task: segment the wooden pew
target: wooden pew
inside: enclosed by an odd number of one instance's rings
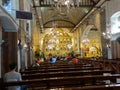
[[[27,70],[19,72],[23,75],[24,74],[32,74],[35,73],[33,74],[38,73],[42,73],[55,72],[60,72],[71,71],[75,71],[88,70],[101,70],[103,68],[97,67],[83,67],[79,68],[78,66],[78,68],[72,67],[68,68],[67,69],[65,68],[56,68],[48,69],[44,69],[30,70],[29,71]]]
[[[30,67],[25,69],[26,70],[31,70],[42,69],[46,69],[59,68],[64,68],[77,67],[75,68],[82,67],[94,67],[90,64],[85,65],[79,64],[81,65],[77,64],[76,65],[70,64],[71,65],[67,64],[65,65],[58,65],[60,66],[54,65],[45,66],[41,67],[43,66]]]
[[[75,87],[69,87],[61,88],[57,88],[57,90],[120,90],[120,84],[112,84],[108,85],[99,85],[89,86]],[[40,89],[36,89],[34,90],[38,90]],[[53,89],[55,89],[54,87]]]
[[[72,76],[77,76],[90,75],[102,75],[104,73],[114,73],[114,71],[104,70],[85,70],[83,71],[69,71],[61,72],[63,71],[59,72],[54,72],[42,73],[30,74],[26,74],[22,75],[22,78],[25,80],[29,79],[33,79],[46,78],[54,77],[58,77],[65,76],[63,77]]]
[[[91,83],[91,85],[96,85],[96,83],[99,79],[99,81],[107,80],[116,81],[117,78],[120,78],[120,74],[114,74],[112,75],[105,76],[103,75],[94,75],[80,76],[72,77],[74,76],[69,77],[65,77],[51,78],[45,78],[30,80],[25,80],[17,82],[8,82],[0,83],[0,88],[3,88],[9,86],[24,85],[30,85],[28,86],[33,88],[37,86],[35,85],[42,86],[44,85],[45,87],[43,88],[53,88],[64,87],[62,86],[66,87],[70,87],[72,83],[72,86],[74,86],[73,83],[76,85],[84,87],[82,86],[86,85],[84,84]]]

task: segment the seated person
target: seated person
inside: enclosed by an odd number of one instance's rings
[[[52,64],[56,63],[57,58],[54,56],[53,56],[50,61],[51,65]]]
[[[4,77],[4,82],[11,82],[16,81],[14,82],[21,81],[22,80],[21,75],[20,73],[15,71],[16,69],[16,64],[10,64],[9,69],[10,67],[10,71],[5,74]],[[13,86],[7,87],[7,90],[27,90],[27,86],[25,85],[21,85],[23,86]]]
[[[37,62],[39,66],[41,62],[39,57],[37,61]]]
[[[96,60],[96,58],[95,57],[91,57],[91,60]]]
[[[78,64],[78,59],[74,57],[72,60],[73,65],[74,64]]]

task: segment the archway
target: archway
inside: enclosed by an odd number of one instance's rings
[[[111,30],[112,38],[111,39],[112,41],[117,40],[118,37],[119,39],[120,35],[120,11],[118,12],[117,12],[111,16]]]
[[[115,13],[111,16],[111,28],[110,28],[112,36],[111,39],[111,48],[112,46],[111,51],[111,55],[113,59],[120,58],[120,11],[119,11]]]
[[[120,33],[120,11],[118,12],[117,12],[111,16],[111,33],[114,34]]]
[[[100,36],[101,38],[99,30],[94,26],[96,25],[88,25],[85,29],[81,38],[81,45],[82,51],[82,55],[86,57],[92,57],[101,56],[101,52],[102,54],[101,49],[101,40]]]
[[[89,33],[92,28],[97,28],[93,25],[88,25],[85,29],[82,35],[81,40],[85,40],[83,39],[87,37]]]

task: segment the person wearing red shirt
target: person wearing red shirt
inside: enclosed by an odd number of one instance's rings
[[[77,58],[73,58],[72,61],[72,63],[77,64],[78,63],[78,59]]]

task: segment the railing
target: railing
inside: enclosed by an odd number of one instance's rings
[[[93,60],[83,59],[85,60],[81,60],[85,63],[92,64],[94,66],[98,66],[105,70],[112,70],[116,72],[116,73],[120,73],[120,61],[118,60],[106,60],[108,59],[100,60]]]

